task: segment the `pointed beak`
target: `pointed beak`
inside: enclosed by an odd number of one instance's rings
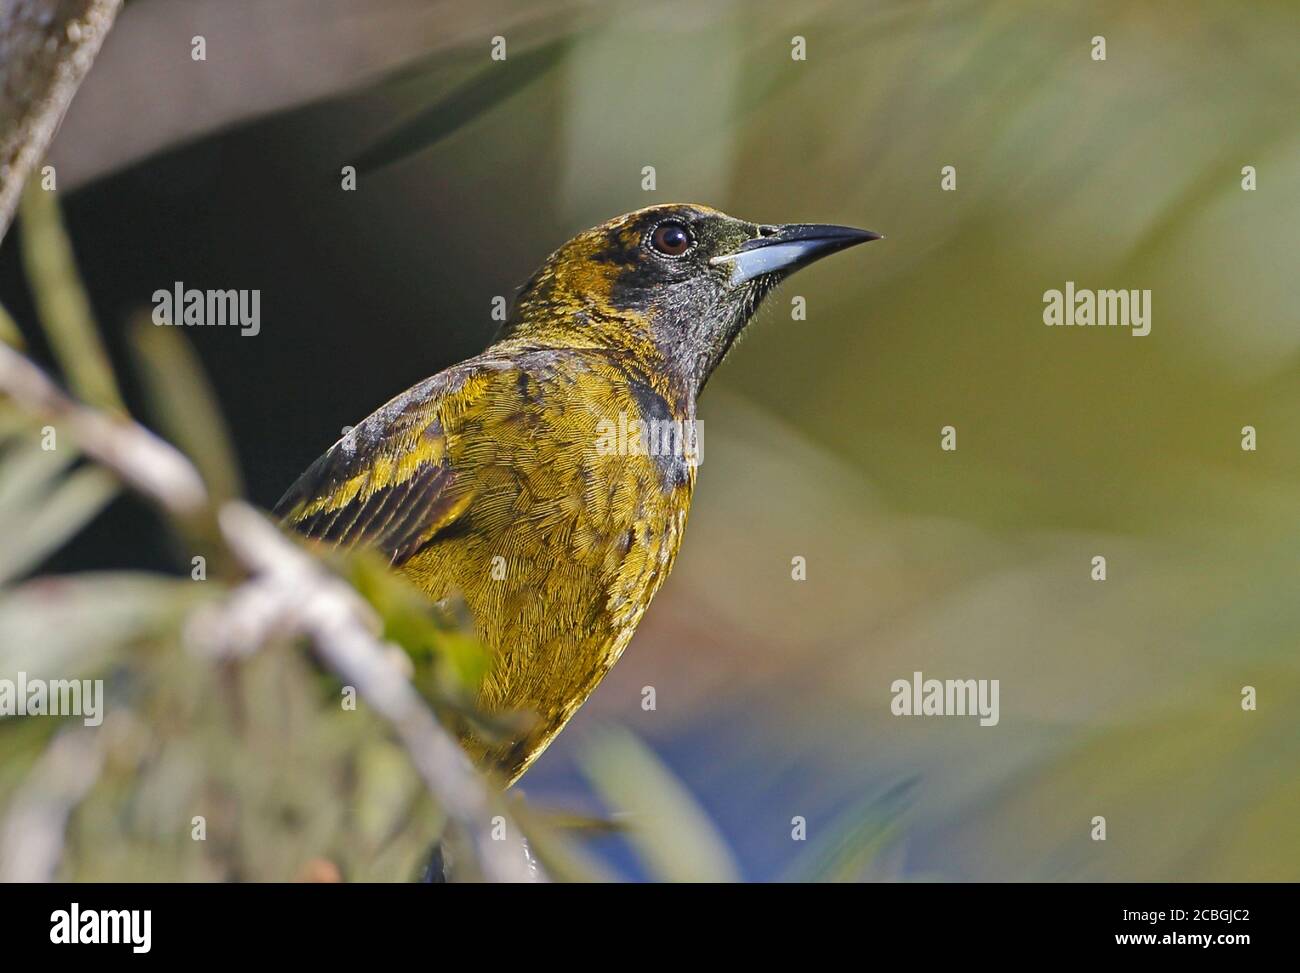
[[[728,265],[732,268],[731,285],[737,285],[764,275],[777,273],[787,275],[822,257],[859,244],[884,238],[880,233],[843,226],[818,224],[788,224],[760,227],[760,235],[744,243],[735,252],[711,258],[712,265]]]

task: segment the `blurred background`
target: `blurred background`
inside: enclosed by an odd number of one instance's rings
[[[668,3],[134,0],[124,10],[52,146],[64,222],[130,409],[154,426],[131,350],[130,323],[160,287],[260,288],[262,331],[184,328],[229,428],[247,496],[264,509],[348,426],[412,383],[481,350],[493,337],[492,297],[511,294],[552,249],[585,226],[654,202],[697,201],[758,222],[840,222],[885,232],[887,241],[805,270],[776,293],[703,397],[704,460],[683,553],[621,662],[520,785],[530,804],[560,823],[587,875],[630,878],[1247,881],[1300,879],[1300,598],[1300,287],[1295,269],[1300,192],[1300,8],[1292,3],[765,2]],[[174,621],[185,608],[190,560],[144,503],[122,493],[33,573],[61,576],[80,599],[41,614],[40,582],[17,577],[0,594],[0,645],[10,669],[105,672],[122,708],[103,773],[70,815],[63,878],[293,878],[328,861],[347,878],[408,879],[438,822],[381,726],[343,718],[302,655],[251,659],[232,675],[175,648]],[[1070,280],[1083,287],[1152,290],[1152,333],[1044,327],[1043,293]],[[1000,722],[892,717],[890,684],[917,671],[933,678],[1000,679]],[[52,363],[21,257],[22,221],[0,247],[0,295],[39,363]],[[18,802],[53,727],[0,723],[0,802]],[[392,161],[341,190],[341,169],[397,130]],[[136,607],[133,586],[175,578],[164,601]],[[206,813],[217,840],[190,842],[190,815]],[[237,680],[239,706],[208,690]],[[957,451],[940,450],[941,427],[956,427]],[[1244,425],[1258,429],[1258,451],[1240,448]],[[490,61],[492,37],[506,38],[507,61]],[[1242,711],[1242,686],[1257,688],[1258,710]],[[112,641],[109,654],[81,659],[97,638]],[[1108,580],[1091,580],[1094,556],[1107,557]],[[1242,191],[1242,167],[1257,168],[1258,189]],[[942,167],[956,167],[956,191],[940,189]],[[793,297],[806,298],[807,320],[790,320]],[[205,37],[207,61],[191,60],[193,36]],[[1094,816],[1107,818],[1106,841],[1091,840]],[[791,580],[793,557],[806,558],[807,580]],[[655,166],[657,189],[642,190],[642,167]]]

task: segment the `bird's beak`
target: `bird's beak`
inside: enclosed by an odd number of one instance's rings
[[[728,265],[732,268],[731,285],[737,285],[761,276],[775,273],[788,274],[820,258],[858,244],[884,238],[881,234],[845,226],[814,224],[788,224],[777,226],[761,226],[759,236],[747,241],[731,253],[711,258],[712,265]]]

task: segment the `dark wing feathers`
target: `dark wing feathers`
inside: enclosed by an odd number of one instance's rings
[[[447,439],[438,417],[438,408],[448,390],[444,372],[398,396],[348,433],[316,460],[276,504],[273,513],[301,535],[349,547],[361,543],[385,552],[393,564],[401,564],[467,509],[472,493],[447,458]]]

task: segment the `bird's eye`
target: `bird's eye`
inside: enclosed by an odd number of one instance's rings
[[[685,253],[690,247],[693,241],[689,232],[685,226],[677,222],[665,222],[655,228],[650,241],[653,249],[662,254],[669,256],[679,256]]]

